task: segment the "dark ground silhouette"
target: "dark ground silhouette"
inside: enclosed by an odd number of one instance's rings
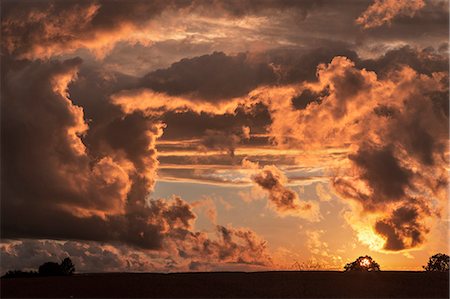
[[[215,298],[219,297],[226,298],[246,297],[261,298],[368,298],[448,298],[449,292],[449,281],[448,273],[440,272],[412,272],[390,271],[362,272],[306,271],[293,271],[291,272],[256,272],[252,273],[234,272],[154,274],[156,273],[141,273],[78,274],[71,276],[65,276],[1,279],[1,297],[66,298],[94,297],[111,298],[176,298]]]

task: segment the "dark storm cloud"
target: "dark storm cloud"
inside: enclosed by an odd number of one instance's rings
[[[361,177],[370,187],[374,191],[376,191],[376,197],[372,198],[378,202],[382,201],[390,201],[401,200],[405,195],[405,188],[411,185],[412,171],[401,166],[399,161],[395,156],[391,147],[378,148],[361,146],[357,153],[350,155],[349,158],[354,164],[362,170]],[[370,202],[364,202],[366,208],[370,209]]]
[[[135,79],[118,74],[105,73],[87,68],[82,71],[76,80],[81,60],[21,62],[4,59],[7,68],[2,69],[2,187],[1,234],[3,239],[31,239],[74,240],[69,242],[59,243],[52,241],[28,241],[2,250],[2,260],[17,265],[18,260],[33,261],[35,267],[39,259],[31,259],[37,250],[42,255],[61,258],[69,255],[81,264],[81,269],[121,270],[125,269],[136,270],[150,269],[171,270],[164,265],[153,265],[152,258],[172,259],[162,255],[165,250],[184,252],[184,257],[180,255],[172,269],[184,269],[186,262],[183,258],[188,257],[211,266],[219,262],[265,264],[271,263],[263,241],[251,231],[228,227],[230,238],[211,239],[205,234],[193,230],[193,223],[196,219],[192,206],[180,198],[164,199],[147,199],[154,185],[157,165],[155,143],[157,137],[161,135],[161,124],[138,113],[124,115],[109,102],[108,97],[114,90],[134,85]],[[128,255],[128,251],[136,248],[152,250],[155,256]],[[91,256],[103,255],[102,263],[95,262]],[[223,229],[217,228],[217,234],[222,237]],[[79,106],[75,102],[86,107],[86,112]],[[67,91],[70,83],[70,96]]]
[[[443,72],[448,71],[449,64],[448,57],[445,53],[442,53],[432,48],[418,49],[407,46],[401,47],[401,48],[389,50],[381,56],[375,59],[364,60],[360,62],[360,66],[375,71],[379,74],[383,75],[402,66],[407,65],[420,73],[430,75],[434,72]]]
[[[225,1],[217,0],[206,2],[198,1],[197,4],[205,10],[213,7],[221,11],[227,12],[230,16],[237,17],[242,17],[246,15],[254,15],[259,13],[268,14],[280,11],[291,10],[295,11],[304,18],[311,9],[318,7],[322,4],[322,0],[303,0],[305,1],[287,0],[236,0]]]
[[[317,47],[313,47],[305,50],[297,49],[276,49],[267,51],[266,58],[267,63],[271,63],[281,67],[281,77],[280,82],[285,84],[294,83],[298,83],[302,81],[312,81],[316,80],[316,74],[317,66],[322,63],[328,63],[336,56],[344,56],[354,60],[358,60],[358,56],[356,52],[350,49],[350,45],[343,43],[331,43]]]
[[[429,231],[421,222],[421,213],[416,206],[404,206],[395,210],[389,218],[377,221],[375,227],[376,232],[385,237],[386,241],[384,248],[387,250],[397,251],[402,249],[415,247],[423,243],[425,237],[424,235]]]
[[[213,115],[205,112],[197,113],[191,111],[181,112],[168,111],[161,116],[162,121],[167,124],[161,139],[166,140],[186,139],[197,138],[205,135],[206,130],[227,131],[233,131],[238,130],[244,126],[250,127],[252,133],[260,134],[265,133],[265,127],[270,124],[270,116],[266,106],[260,102],[247,108],[241,107],[237,107],[234,113],[227,113],[220,115]]]
[[[273,70],[269,65],[262,63],[253,63],[247,55],[243,53],[236,56],[229,56],[219,52],[214,52],[213,54],[197,57],[190,59],[185,59],[173,64],[169,68],[162,70],[158,70],[144,76],[142,80],[142,87],[147,87],[159,92],[164,92],[170,95],[186,95],[190,97],[194,100],[198,98],[210,101],[218,101],[244,95],[259,85],[268,84],[272,83],[276,81],[276,76]]]
[[[320,104],[322,101],[324,96],[328,95],[328,91],[329,90],[325,89],[319,93],[313,91],[309,89],[306,89],[301,92],[301,94],[291,99],[293,107],[297,109],[305,109],[309,104],[313,103]]]
[[[27,238],[40,239],[73,240],[83,240],[96,241],[120,244],[124,244],[143,249],[161,249],[163,240],[181,232],[187,233],[190,228],[189,222],[195,218],[190,206],[179,199],[173,201],[159,200],[150,202],[150,207],[140,207],[141,211],[129,211],[123,215],[109,215],[105,217],[93,216],[75,216],[72,212],[63,210],[51,205],[44,206],[39,201],[26,206],[8,202],[2,203],[9,215],[2,215],[2,238],[9,239]]]
[[[125,118],[122,126],[116,125],[114,133],[123,128],[128,132],[119,136],[110,133],[105,140],[109,141],[109,152],[101,152],[94,160],[89,154],[89,150],[82,142],[80,136],[85,135],[88,127],[84,120],[83,110],[71,102],[66,91],[68,83],[75,77],[81,59],[75,59],[62,62],[50,62],[16,63],[5,60],[9,68],[2,73],[2,188],[2,237],[11,238],[22,237],[119,241],[146,248],[157,248],[160,244],[162,237],[160,224],[148,224],[152,217],[164,217],[182,207],[180,200],[166,207],[155,206],[145,209],[145,197],[153,186],[156,164],[154,145],[156,137],[160,134],[158,125],[136,115],[130,115]],[[117,139],[131,134],[132,138],[117,146]],[[166,212],[158,213],[163,207]]]

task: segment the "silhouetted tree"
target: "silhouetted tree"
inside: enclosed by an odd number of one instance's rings
[[[58,276],[63,275],[61,268],[59,264],[54,262],[47,262],[39,266],[39,267],[38,273],[39,271],[39,275],[46,276]]]
[[[70,258],[65,258],[61,263],[60,265],[61,271],[63,274],[64,275],[71,275],[75,272],[75,268]]]
[[[371,256],[365,255],[367,256],[361,256],[351,263],[347,263],[344,267],[344,271],[348,272],[349,271],[371,272],[376,271],[380,271],[380,267],[378,263],[373,260]]]
[[[450,271],[449,270],[450,257],[447,254],[439,253],[430,257],[427,265],[422,267],[427,271],[446,272]]]

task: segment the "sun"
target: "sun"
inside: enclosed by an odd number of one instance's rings
[[[368,258],[364,258],[360,260],[360,266],[365,268],[369,268],[371,264],[371,262]]]

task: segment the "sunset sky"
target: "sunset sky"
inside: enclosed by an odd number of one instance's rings
[[[186,271],[312,269],[342,270],[344,265],[362,255],[371,255],[383,270],[421,270],[430,256],[438,252],[449,253],[448,173],[449,109],[449,1],[436,0],[222,0],[90,1],[2,0],[1,13],[1,272],[12,269],[32,269],[47,261],[59,261],[69,255],[79,272],[125,271]]]

